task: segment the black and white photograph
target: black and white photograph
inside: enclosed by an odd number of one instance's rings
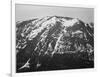
[[[12,26],[15,26],[15,40],[16,44],[15,51],[15,57],[16,73],[36,72],[47,71],[66,70],[83,69],[87,69],[94,68],[94,8],[79,7],[55,6],[40,5],[28,4],[15,4],[15,25]]]

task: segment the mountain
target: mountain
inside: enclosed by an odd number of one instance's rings
[[[40,71],[49,70],[65,69],[78,68],[89,68],[94,66],[94,24],[92,23],[85,23],[77,18],[66,17],[56,16],[46,16],[48,17],[38,18],[37,18],[30,20],[20,22],[16,22],[16,69],[17,67],[16,71],[19,72]]]

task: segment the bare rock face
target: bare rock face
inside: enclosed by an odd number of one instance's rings
[[[88,24],[81,21],[82,20],[67,17],[53,16],[46,16],[48,17],[34,19],[32,20],[20,22],[16,23],[16,64],[16,71],[19,72],[26,72],[50,70],[64,69],[85,68],[89,68],[94,66],[94,29],[93,24]]]

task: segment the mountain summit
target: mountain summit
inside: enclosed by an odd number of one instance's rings
[[[69,60],[75,61],[76,63],[75,65],[77,66],[77,63],[80,63],[82,64],[81,68],[84,64],[82,63],[86,62],[85,66],[91,64],[92,61],[93,63],[94,45],[94,29],[93,24],[89,24],[85,23],[82,21],[76,18],[65,17],[57,16],[46,16],[48,17],[38,18],[21,22],[16,23],[16,53],[17,61],[16,59],[17,65],[17,71],[23,71],[23,68],[25,72],[27,69],[31,69],[31,71],[35,71],[40,70],[39,67],[42,70],[52,70],[50,67],[50,69],[47,67],[51,66],[51,67],[55,66],[56,67],[57,65],[57,68],[65,66],[66,68],[70,67],[74,67],[66,65],[68,64],[67,58]],[[53,65],[50,63],[54,62],[51,60],[53,60],[58,64]],[[42,68],[43,64],[48,69],[45,69],[43,66]],[[69,65],[71,63],[73,63],[69,61]],[[60,61],[63,60],[64,62]],[[79,61],[76,62],[76,60],[77,60]],[[61,58],[64,57],[63,59]],[[83,62],[80,62],[81,61]]]

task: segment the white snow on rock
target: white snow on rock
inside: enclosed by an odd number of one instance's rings
[[[54,25],[49,25],[52,24],[52,23],[55,24],[56,23],[56,18],[54,17],[49,20],[46,19],[40,22],[39,24],[37,23],[36,26],[38,26],[38,28],[36,29],[31,31],[30,35],[29,35],[29,40],[31,40],[34,38],[38,35],[38,33],[40,33],[43,29],[46,28],[48,29]],[[43,21],[45,21],[44,23]],[[39,26],[41,24],[41,26]],[[46,20],[47,20],[47,21]],[[43,22],[43,23],[42,22]],[[41,23],[42,23],[42,24]]]
[[[82,31],[78,30],[74,32],[72,32],[72,34],[76,34],[83,33]]]
[[[79,22],[78,19],[67,20],[63,18],[62,21],[63,21],[62,24],[66,27],[72,27],[74,24]]]
[[[38,20],[40,22],[36,23],[35,27],[38,27],[34,30],[32,30],[28,37],[29,37],[29,40],[31,40],[37,36],[40,32],[42,32],[43,29],[46,28],[46,31],[40,36],[41,40],[39,41],[44,42],[45,38],[46,38],[50,28],[54,26],[54,24],[58,21],[62,21],[61,24],[62,22],[62,27],[64,27],[63,32],[66,33],[67,32],[65,28],[67,27],[71,27],[72,26],[76,23],[79,23],[78,19],[75,19],[67,20],[63,18],[60,18],[60,19],[54,16],[55,17],[53,17],[48,20],[46,20],[50,17],[47,17],[41,20],[40,18],[40,21]],[[52,55],[57,51],[59,43],[60,40],[63,35],[63,33],[61,33],[60,36],[59,36],[57,41],[53,52],[52,51]],[[35,21],[34,20],[34,22],[35,22]],[[41,26],[40,27],[40,25],[41,25]],[[77,33],[78,33],[78,32],[77,31]]]
[[[30,58],[23,66],[19,68],[19,70],[25,68],[29,68],[30,66],[29,67],[30,62],[29,64]]]
[[[60,41],[63,35],[64,34],[60,34],[56,43],[55,48],[54,46],[54,51],[52,53],[52,57],[54,53],[58,50],[59,46],[59,42],[62,42]]]

